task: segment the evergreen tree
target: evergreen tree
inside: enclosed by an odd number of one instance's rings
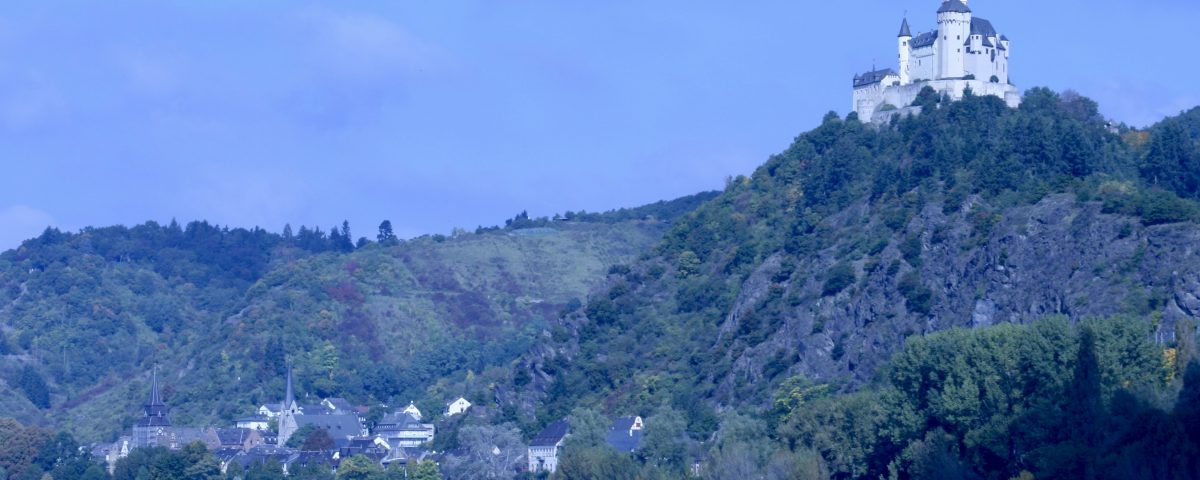
[[[383,220],[378,228],[377,240],[379,244],[387,246],[395,245],[398,241],[394,233],[390,220]]]

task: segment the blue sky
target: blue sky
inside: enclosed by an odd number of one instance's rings
[[[601,210],[636,205],[721,187],[726,176],[748,173],[829,111],[848,112],[852,74],[875,65],[893,66],[898,25],[906,10],[914,31],[934,28],[937,0],[807,2],[766,0],[753,2],[512,0],[414,1],[9,1],[0,13],[0,248],[9,248],[51,224],[71,231],[87,226],[193,219],[279,231],[285,223],[330,227],[348,218],[356,235],[372,235],[381,219],[390,219],[403,236],[496,224],[524,209],[538,216],[566,210]],[[1011,67],[1016,84],[1076,90],[1099,101],[1105,115],[1141,126],[1200,103],[1200,68],[1191,59],[1200,1],[971,0],[970,6],[1013,40]]]

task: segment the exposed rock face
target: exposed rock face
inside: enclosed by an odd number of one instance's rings
[[[1124,313],[1145,316],[1160,342],[1172,341],[1176,321],[1200,316],[1200,225],[1176,224],[1146,227],[1133,218],[1102,213],[1098,203],[1080,203],[1071,195],[1053,195],[1031,206],[1011,208],[997,215],[976,199],[969,199],[960,211],[944,214],[941,205],[929,204],[889,241],[880,254],[852,259],[859,282],[832,297],[821,297],[824,272],[838,261],[852,233],[834,235],[839,240],[812,257],[798,259],[796,272],[786,286],[788,296],[803,299],[785,312],[786,322],[766,342],[740,352],[733,369],[753,379],[760,374],[767,359],[781,351],[795,352],[800,360],[791,373],[802,373],[819,381],[850,377],[853,383],[865,381],[902,345],[905,337],[955,327],[977,328],[1005,322],[1024,323],[1055,314],[1075,319]],[[733,330],[742,310],[749,308],[770,288],[769,278],[780,269],[778,260],[768,260],[748,277],[722,331]],[[914,270],[932,295],[928,314],[920,313],[898,289],[900,280]],[[865,232],[880,222],[879,218],[862,218],[867,208],[852,208],[830,219],[843,230]],[[733,394],[733,374],[719,380],[719,396]],[[911,263],[903,259],[900,245],[909,239]],[[919,261],[912,257],[912,241],[920,244]]]

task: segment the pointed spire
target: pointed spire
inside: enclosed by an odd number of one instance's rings
[[[284,411],[291,409],[295,403],[293,384],[293,373],[291,364],[289,361],[288,365],[286,390],[284,403],[282,407]]]
[[[150,395],[146,406],[158,406],[163,405],[160,392],[159,385],[157,381],[157,377],[158,365],[156,364],[152,373],[152,381]]]
[[[905,37],[912,37],[909,25],[906,18],[903,18],[902,25],[898,36],[902,38]]]

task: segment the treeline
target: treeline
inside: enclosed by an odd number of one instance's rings
[[[506,220],[503,228],[498,226],[477,228],[476,233],[506,229],[511,230],[527,228],[551,227],[555,222],[574,222],[612,224],[631,221],[655,220],[670,223],[719,195],[719,191],[709,191],[682,197],[677,199],[660,201],[640,207],[616,209],[600,213],[583,211],[568,211],[551,216],[531,217],[525,210],[510,219]]]

